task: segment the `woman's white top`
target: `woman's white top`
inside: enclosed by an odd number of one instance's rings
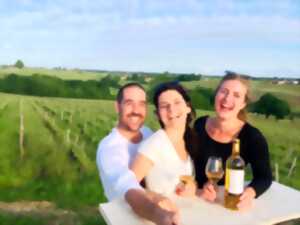
[[[179,156],[177,152],[166,133],[162,128],[153,134],[149,138],[142,142],[138,150],[138,152],[149,159],[153,162],[153,166],[146,176],[146,187],[150,190],[158,193],[165,194],[170,194],[174,192],[180,180],[180,176],[185,175],[193,175],[193,166],[191,158],[188,156],[187,160],[182,160]]]

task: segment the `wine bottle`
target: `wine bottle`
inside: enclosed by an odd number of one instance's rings
[[[239,199],[244,190],[244,173],[245,163],[243,159],[241,158],[240,153],[240,140],[238,139],[234,139],[232,149],[232,153],[230,157],[226,160],[225,184],[224,203],[226,208],[234,210],[238,210],[237,205],[239,201]]]

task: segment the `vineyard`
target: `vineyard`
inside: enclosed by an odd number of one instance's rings
[[[81,211],[83,207],[88,207],[94,214],[95,224],[99,224],[99,220],[102,221],[97,210],[98,203],[105,201],[95,162],[96,151],[99,140],[107,134],[116,123],[116,114],[114,113],[113,102],[109,101],[77,100],[67,99],[30,97],[5,94],[0,94],[1,101],[0,110],[0,156],[1,160],[0,169],[0,200],[5,202],[24,201],[45,201],[54,202],[58,208],[69,209]],[[148,124],[152,124],[152,127],[156,127],[155,120],[149,120]],[[90,218],[88,222],[83,224],[91,224]]]
[[[58,208],[80,210],[82,206],[90,206],[96,208],[98,203],[105,201],[95,164],[95,153],[98,142],[111,128],[114,124],[115,116],[111,115],[113,110],[111,102],[99,101],[80,101],[27,97],[1,94],[0,119],[0,140],[1,144],[0,153],[1,160],[0,169],[0,192],[1,200],[6,202],[24,200],[46,201],[55,202]]]
[[[11,217],[9,213],[0,214],[0,221],[5,221],[9,224],[18,224],[22,219],[26,222],[20,224],[105,224],[97,210],[98,203],[105,201],[95,162],[96,149],[99,142],[111,129],[116,123],[117,118],[114,109],[113,101],[97,100],[80,100],[59,98],[33,97],[0,93],[1,102],[0,107],[0,194],[1,204],[12,202],[35,201],[45,201],[51,205],[52,213],[36,213],[32,215],[24,214],[20,217]],[[266,119],[262,116],[251,114],[250,119],[251,123],[260,128],[267,138],[270,147],[271,161],[274,178],[280,182],[300,190],[300,170],[299,166],[300,148],[299,132],[300,128],[300,119],[278,121],[273,118]],[[159,127],[153,115],[153,107],[149,105],[149,114],[146,124],[154,130]],[[213,113],[209,111],[196,111],[198,116]],[[64,210],[66,218],[62,217],[59,210]],[[55,221],[65,221],[62,223],[55,223]],[[53,223],[41,221],[54,221]]]

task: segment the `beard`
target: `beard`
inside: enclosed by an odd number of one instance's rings
[[[131,113],[125,117],[126,119],[121,119],[119,125],[125,129],[126,130],[135,132],[137,131],[143,126],[145,117],[143,115],[136,113]],[[133,117],[138,121],[131,121]]]

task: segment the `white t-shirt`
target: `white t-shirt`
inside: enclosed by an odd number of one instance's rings
[[[193,175],[193,166],[192,161],[190,157],[185,161],[181,160],[169,138],[163,129],[160,129],[147,139],[143,142],[138,150],[139,153],[142,154],[153,162],[153,166],[149,172],[146,177],[146,187],[150,190],[158,193],[165,194],[171,194],[175,192],[176,187],[179,183],[180,176],[185,175]]]
[[[139,144],[132,143],[128,139],[121,135],[117,128],[113,128],[111,132],[105,137],[101,141],[98,146],[96,159],[97,165],[99,172],[100,177],[104,190],[104,192],[109,201],[113,200],[115,198],[122,197],[129,189],[134,188],[142,188],[138,182],[135,175],[129,168],[129,166],[136,155]],[[146,127],[142,127],[141,130],[144,140],[152,134],[152,131]]]

